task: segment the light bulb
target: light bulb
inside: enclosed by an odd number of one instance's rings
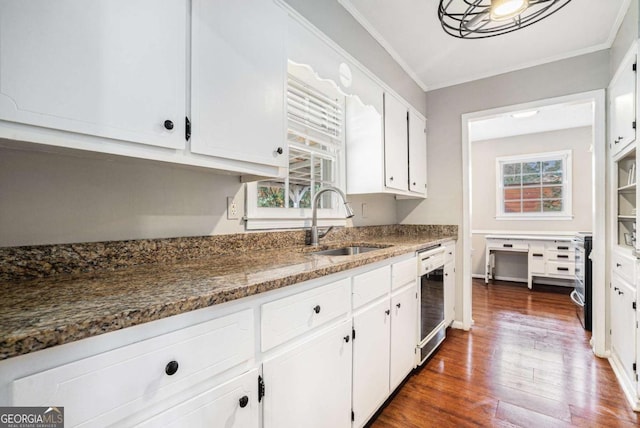
[[[495,21],[508,20],[521,13],[529,6],[529,0],[491,0],[491,19]]]

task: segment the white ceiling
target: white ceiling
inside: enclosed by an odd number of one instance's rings
[[[457,39],[445,33],[438,19],[438,0],[338,0],[381,44],[424,90],[431,90],[591,52],[610,47],[631,0],[573,0],[554,14],[526,28],[507,34],[485,39],[468,40]]]
[[[519,135],[525,135],[548,131],[588,126],[592,126],[594,114],[592,102],[582,102],[578,103],[553,105],[526,111],[537,111],[538,113],[530,117],[518,118],[512,116],[514,112],[477,120],[469,122],[469,137],[471,141],[479,141]]]

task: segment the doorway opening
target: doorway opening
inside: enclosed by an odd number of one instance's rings
[[[472,324],[472,276],[481,276],[485,264],[483,243],[485,235],[507,231],[512,234],[516,231],[540,233],[551,231],[574,232],[591,231],[593,235],[593,349],[596,355],[605,356],[605,337],[606,302],[605,297],[605,191],[606,185],[605,130],[605,100],[604,89],[589,92],[519,104],[466,114],[462,118],[463,185],[463,219],[460,236],[463,250],[462,327],[468,329]],[[533,175],[536,171],[520,171],[516,174],[501,176],[511,166],[516,169],[518,157],[542,156],[539,165],[543,169],[548,165],[558,166],[553,155],[560,159],[560,151],[565,160],[569,152],[569,171],[563,170],[569,178],[564,191],[558,186],[541,184],[537,190],[524,185],[518,190],[500,188],[500,184],[515,178],[522,182]],[[577,152],[564,142],[570,140],[586,140],[588,149]],[[483,160],[487,174],[474,174],[474,156]],[[578,160],[582,170],[572,172],[570,168]],[[484,203],[474,205],[474,194],[483,198]],[[560,198],[568,192],[570,197],[566,201]],[[585,165],[590,166],[589,174],[584,174]],[[539,196],[531,196],[534,191],[539,192]]]

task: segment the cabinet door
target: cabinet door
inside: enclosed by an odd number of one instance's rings
[[[418,320],[417,303],[417,292],[416,285],[412,285],[400,291],[391,298],[391,311],[392,315],[391,324],[391,350],[390,373],[390,390],[393,391],[402,381],[411,370],[415,367],[416,357],[415,351],[418,342],[417,327]]]
[[[279,167],[288,166],[284,130],[286,63],[285,39],[286,35],[286,12],[271,0],[224,1],[220,0],[194,0],[192,8],[192,133],[191,150],[195,153]]]
[[[426,122],[410,110],[409,115],[409,191],[425,194],[427,190],[427,153],[426,130]]]
[[[624,372],[628,379],[635,383],[635,374],[633,368],[635,362],[636,332],[636,319],[633,304],[635,300],[635,289],[625,281],[614,274],[612,278],[611,301],[611,343],[612,351],[617,357],[622,365]]]
[[[152,418],[137,426],[141,427],[194,428],[219,427],[232,428],[259,428],[259,405],[257,397],[258,371],[255,369],[231,381],[188,400],[175,407]]]
[[[385,185],[389,188],[401,190],[408,190],[408,133],[407,108],[398,100],[392,94],[384,93],[384,142],[385,164]]]
[[[185,146],[184,126],[186,102],[186,42],[187,2],[183,0],[168,0],[159,5],[155,0],[95,0],[90,3],[72,0],[35,0],[29,1],[8,0],[0,2],[0,119],[56,129],[164,147],[181,148]]]
[[[611,118],[610,134],[611,152],[614,155],[631,142],[635,140],[636,134],[636,130],[633,125],[635,123],[636,99],[636,71],[634,71],[634,65],[636,61],[636,54],[628,56],[625,61],[621,64],[619,71],[609,87],[609,111]]]
[[[334,428],[351,427],[351,367],[352,359],[351,320],[341,324],[283,354],[263,363],[263,372],[265,385],[264,408],[264,428],[270,428]]]
[[[391,315],[388,296],[382,301],[367,309],[354,317],[353,322],[356,337],[353,343],[353,397],[354,427],[362,427],[389,395],[389,383],[390,335]]]

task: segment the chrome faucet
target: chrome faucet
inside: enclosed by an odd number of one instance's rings
[[[346,198],[345,194],[340,189],[333,187],[326,187],[317,191],[313,199],[312,208],[312,215],[311,238],[310,245],[317,246],[319,239],[325,236],[333,228],[330,227],[322,233],[318,233],[317,220],[317,211],[319,196],[325,192],[332,191],[338,194],[342,199],[344,206],[346,215],[345,218],[350,218],[354,216],[354,212]]]

